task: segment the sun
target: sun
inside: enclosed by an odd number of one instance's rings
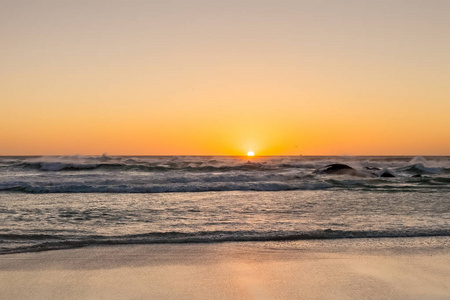
[[[247,156],[251,157],[255,155],[253,151],[249,151],[247,154]]]

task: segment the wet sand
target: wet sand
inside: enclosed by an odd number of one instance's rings
[[[200,244],[129,245],[105,247],[92,247],[78,249],[4,255],[0,256],[0,293],[2,299],[450,299],[450,262],[449,237],[438,238],[392,239],[366,239],[322,241]]]

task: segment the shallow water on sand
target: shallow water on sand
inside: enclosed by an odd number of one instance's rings
[[[450,201],[447,192],[421,193],[416,192],[392,193],[388,192],[334,191],[313,191],[247,192],[240,191],[189,193],[125,194],[83,194],[37,194],[1,193],[0,214],[1,253],[21,252],[78,247],[91,245],[218,242],[231,241],[263,241],[321,239],[436,236],[450,236]]]

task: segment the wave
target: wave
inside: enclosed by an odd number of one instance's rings
[[[101,169],[105,170],[142,171],[153,172],[175,170],[212,172],[217,171],[229,171],[240,170],[244,171],[259,170],[272,170],[276,168],[274,167],[264,165],[266,164],[250,162],[234,165],[226,165],[216,166],[203,163],[141,163],[119,162],[100,162],[96,163],[90,162],[60,162],[56,161],[52,162],[44,161],[39,161],[35,162],[26,162],[19,164],[19,166],[28,169],[36,169],[42,171],[47,171],[51,172],[64,171],[90,170]],[[282,167],[287,168],[287,165]]]
[[[21,157],[0,157],[0,168],[28,169],[49,172],[86,170],[97,170],[95,169],[152,172],[173,170],[198,171],[210,172],[221,171],[225,172],[239,170],[245,171],[286,170],[294,170],[298,169],[307,170],[318,170],[329,165],[346,164],[360,173],[365,173],[369,170],[393,169],[397,171],[424,174],[450,173],[449,157],[429,158],[417,157],[413,158],[397,157],[272,157],[259,157],[249,160],[242,157],[197,157],[193,156],[179,157],[174,156],[162,157],[143,157],[109,156],[105,154],[101,156],[67,156]]]
[[[398,168],[399,171],[403,171],[408,172],[414,174],[439,174],[446,173],[450,172],[450,168],[438,167],[428,167],[426,166],[422,163],[416,163],[418,164],[409,165],[404,167]]]
[[[449,188],[450,169],[448,165],[450,161],[448,157],[431,158],[377,157],[342,158],[334,157],[262,157],[249,161],[240,157],[126,157],[122,156],[112,157],[104,155],[98,156],[28,157],[5,158],[0,157],[0,192],[49,193],[158,193],[181,192],[234,191],[269,191],[347,189],[398,190],[407,189]]]
[[[0,192],[10,192],[40,194],[55,193],[171,193],[194,192],[243,191],[274,191],[348,189],[355,190],[360,189],[378,191],[417,191],[431,189],[450,189],[450,177],[442,176],[430,176],[395,178],[388,178],[376,177],[364,178],[347,176],[338,177],[286,174],[267,174],[253,175],[232,173],[234,174],[198,174],[194,176],[157,176],[151,177],[138,175],[133,177],[125,176],[111,176],[107,179],[103,176],[92,176],[82,175],[65,178],[56,178],[52,175],[49,179],[38,176],[20,179],[14,178],[0,182]]]
[[[280,182],[245,182],[241,183],[237,182],[227,182],[209,183],[208,182],[193,184],[171,184],[171,183],[155,185],[154,184],[142,185],[138,184],[104,185],[73,184],[55,185],[51,184],[47,185],[31,185],[27,183],[6,185],[0,185],[0,191],[19,192],[39,194],[52,193],[164,193],[187,192],[203,192],[226,191],[278,191],[301,190],[321,190],[333,187],[333,185],[325,182],[297,184],[293,184]]]
[[[0,239],[5,240],[21,240],[27,242],[32,242],[45,241],[40,243],[36,243],[32,245],[6,248],[0,248],[0,254],[7,254],[27,252],[32,252],[78,248],[90,246],[115,245],[152,244],[207,243],[234,242],[251,242],[284,241],[316,240],[331,239],[377,238],[393,238],[450,236],[450,230],[443,229],[437,230],[417,230],[413,229],[400,231],[348,231],[328,229],[303,232],[288,232],[270,231],[266,232],[250,231],[204,231],[191,233],[179,232],[154,232],[134,235],[114,236],[86,236],[77,238],[73,237],[69,237],[33,234],[29,235],[0,234]]]

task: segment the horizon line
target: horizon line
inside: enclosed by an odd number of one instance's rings
[[[420,154],[384,154],[380,155],[370,154],[336,154],[318,155],[310,154],[288,155],[257,155],[250,157],[245,154],[240,155],[208,154],[145,154],[141,155],[127,154],[126,155],[120,154],[112,154],[104,153],[102,154],[31,154],[11,155],[13,154],[4,155],[0,154],[0,157],[45,157],[60,156],[64,157],[77,156],[108,156],[115,157],[113,156],[134,157],[172,157],[176,156],[183,157],[246,157],[250,158],[267,157],[356,157],[354,156],[361,157],[450,157],[450,154],[435,154],[437,155],[430,154],[426,155]]]

